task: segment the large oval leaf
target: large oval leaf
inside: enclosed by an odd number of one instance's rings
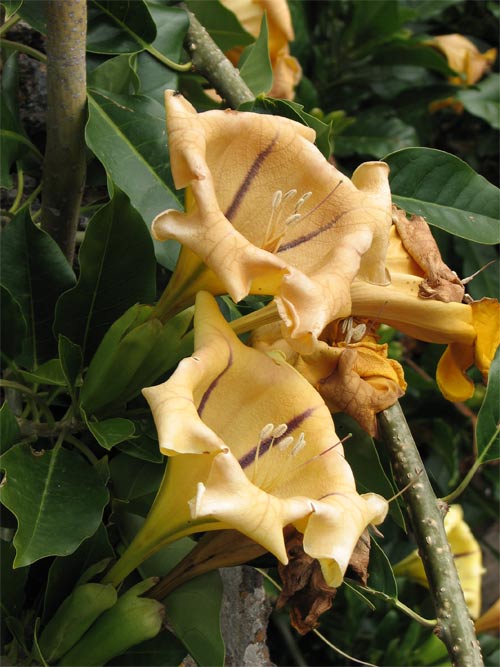
[[[55,331],[66,336],[73,342],[82,346],[84,358],[88,359],[96,348],[108,327],[134,303],[152,301],[155,296],[156,267],[151,238],[147,229],[137,212],[131,207],[126,196],[117,190],[112,200],[98,211],[90,221],[79,253],[80,275],[76,286],[60,297],[56,311]]]
[[[51,451],[34,452],[29,444],[20,444],[13,447],[0,458],[0,465],[5,474],[0,490],[0,500],[18,519],[18,528],[13,542],[17,552],[13,567],[23,567],[49,555],[67,555],[73,552],[84,539],[92,535],[98,528],[104,508],[108,500],[108,493],[98,472],[78,454],[60,447]]]
[[[145,3],[141,0],[93,0],[89,5],[88,15],[87,48],[91,52],[108,54],[131,53],[141,51],[156,38],[156,28]]]
[[[380,158],[388,152],[409,146],[413,146],[418,143],[418,138],[414,128],[395,117],[383,117],[383,113],[377,114],[374,109],[373,112],[358,115],[355,122],[348,126],[339,136],[335,137],[335,154],[339,156],[348,155],[355,153]]]
[[[74,273],[56,242],[32,222],[28,210],[24,207],[3,230],[0,254],[0,281],[19,304],[27,324],[27,334],[24,342],[21,363],[29,367],[56,355],[57,351],[56,339],[52,336],[51,331],[56,301],[62,293],[72,287],[75,282]]]
[[[492,73],[474,88],[459,91],[457,95],[458,99],[463,103],[466,110],[470,113],[481,118],[487,122],[495,129],[500,129],[500,74],[496,73]]]
[[[129,197],[132,204],[141,215],[146,224],[150,225],[155,215],[168,208],[181,209],[179,202],[173,193],[166,142],[165,112],[164,107],[154,100],[143,96],[128,96],[89,90],[89,118],[86,130],[87,144],[103,164],[110,177]],[[173,269],[177,256],[177,245],[169,242],[161,243],[155,241],[155,252],[158,261],[168,268]]]
[[[428,222],[453,234],[479,243],[490,244],[500,243],[500,191],[460,159],[443,151],[426,148],[407,148],[390,154],[383,158],[391,167],[390,182],[394,202],[408,212],[424,216]]]

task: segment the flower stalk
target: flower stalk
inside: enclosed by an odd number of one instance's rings
[[[403,489],[410,481],[415,482],[404,490],[403,495],[409,515],[430,588],[431,595],[436,609],[437,623],[435,632],[446,646],[454,667],[481,667],[483,663],[479,644],[475,635],[474,626],[467,607],[443,524],[443,512],[446,507],[437,500],[433,490],[399,402],[380,413],[378,420],[381,437],[388,449],[391,457],[394,475],[399,488]]]

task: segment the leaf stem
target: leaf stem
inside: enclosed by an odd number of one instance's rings
[[[0,28],[0,36],[8,32],[15,24],[21,20],[21,16],[17,14],[13,14]]]
[[[10,214],[15,214],[18,208],[23,196],[24,192],[24,171],[20,162],[16,162],[17,170],[17,191],[16,196],[8,212]]]
[[[145,46],[145,50],[162,63],[171,69],[175,71],[182,72],[186,72],[192,70],[193,64],[191,61],[186,63],[176,63],[166,56],[153,46],[150,44]]]
[[[48,97],[47,120],[47,135],[43,174],[43,187],[41,217],[42,226],[57,242],[70,263],[73,259],[77,226],[86,170],[84,128],[86,113],[86,40],[87,8],[85,0],[49,0],[46,4],[47,26],[47,91]]]
[[[483,663],[479,644],[475,635],[474,626],[467,608],[454,561],[445,532],[443,518],[446,508],[445,504],[437,500],[399,402],[381,412],[378,417],[378,421],[381,437],[389,452],[396,482],[401,489],[410,481],[415,482],[404,491],[403,495],[429,584],[436,611],[437,621],[435,632],[446,646],[454,667],[481,667]]]
[[[3,38],[0,38],[0,47],[10,48],[30,56],[34,58],[43,63],[47,63],[47,56],[41,52],[34,48],[24,44],[14,41]]]

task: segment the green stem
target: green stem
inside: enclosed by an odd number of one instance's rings
[[[150,44],[144,44],[145,50],[163,64],[172,69],[179,72],[186,72],[192,70],[193,62],[181,63],[176,63],[162,53]]]
[[[47,120],[47,136],[43,174],[43,189],[41,215],[42,226],[58,243],[69,262],[73,260],[76,232],[86,170],[84,128],[86,113],[86,37],[87,9],[85,0],[48,0],[46,4],[47,26],[47,89],[48,97]]]
[[[481,667],[483,663],[479,644],[475,635],[473,623],[467,608],[454,561],[444,528],[443,516],[446,506],[438,501],[433,490],[399,402],[379,414],[378,423],[381,437],[390,454],[395,479],[400,489],[405,488],[409,481],[414,483],[403,492],[404,498],[428,581],[436,612],[437,619],[436,634],[445,644],[454,667]]]
[[[16,162],[17,170],[17,193],[15,198],[8,212],[10,214],[15,214],[18,208],[23,196],[24,190],[24,171],[20,162]]]
[[[47,63],[47,56],[41,52],[34,48],[24,44],[3,38],[0,38],[0,46],[3,47],[10,48],[30,56],[38,60],[43,63]]]
[[[213,85],[216,90],[227,102],[234,109],[244,102],[253,100],[256,98],[241,77],[239,72],[231,63],[217,46],[204,28],[198,21],[192,12],[187,10],[190,22],[185,41],[185,45],[191,56],[194,68],[198,71]]]
[[[15,24],[21,20],[21,17],[17,14],[13,14],[0,28],[0,36],[8,32]]]

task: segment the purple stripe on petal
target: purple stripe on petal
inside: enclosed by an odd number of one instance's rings
[[[239,459],[240,466],[244,469],[253,463],[258,449],[259,449],[259,457],[266,453],[270,448],[273,441],[272,435],[261,442],[259,448],[256,446]],[[314,412],[315,408],[309,408],[293,418],[288,422],[285,422],[288,428],[282,436],[274,439],[274,444],[277,445],[285,438],[289,436],[295,430]]]
[[[216,378],[212,381],[207,389],[204,393],[201,399],[200,403],[198,407],[198,413],[201,418],[204,409],[210,396],[225,373],[229,370],[232,365],[233,361],[233,357],[232,350],[229,345],[229,355],[226,367],[222,370]]]
[[[235,195],[232,202],[225,213],[225,216],[231,223],[238,210],[244,197],[252,182],[258,174],[263,164],[272,151],[278,139],[278,133],[276,135],[267,147],[259,153],[245,176],[243,181]]]

